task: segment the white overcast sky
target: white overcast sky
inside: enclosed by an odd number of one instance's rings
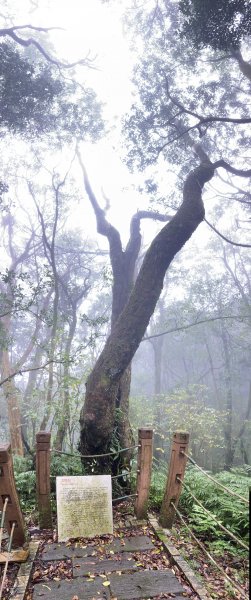
[[[32,3],[28,0],[7,0],[6,14],[10,14],[13,19],[6,24],[22,25],[27,24],[44,27],[63,27],[62,31],[52,31],[49,35],[54,48],[53,53],[58,59],[69,63],[81,59],[87,55],[94,58],[94,65],[98,68],[92,70],[82,66],[75,69],[78,80],[94,88],[98,97],[104,104],[103,113],[105,119],[114,131],[105,139],[94,145],[89,144],[83,147],[83,157],[91,182],[98,197],[102,202],[101,187],[111,200],[111,208],[108,217],[119,229],[122,223],[122,236],[125,243],[129,232],[129,219],[138,207],[142,209],[142,199],[134,190],[134,177],[130,176],[126,167],[119,158],[118,145],[120,138],[120,117],[130,108],[132,87],[130,81],[132,66],[132,57],[129,50],[129,45],[123,34],[120,2],[116,5],[103,3],[99,0],[42,0]],[[96,233],[95,220],[86,199],[86,206],[79,207],[76,214],[72,213],[72,221],[78,224],[82,221],[88,224],[90,237]],[[22,35],[27,37],[36,34],[27,30]],[[38,4],[38,8],[30,12],[31,4]],[[84,219],[79,218],[78,210],[82,213],[84,207]],[[6,26],[3,18],[1,26]],[[49,36],[44,33],[45,39]],[[147,203],[146,199],[144,209]]]
[[[121,230],[124,243],[129,233],[129,218],[139,208],[146,208],[148,199],[140,196],[134,191],[133,182],[137,183],[137,178],[130,175],[126,167],[119,158],[118,145],[120,128],[119,119],[130,107],[133,89],[130,80],[133,63],[133,55],[130,51],[130,45],[123,32],[122,13],[121,3],[103,3],[99,0],[42,0],[38,2],[39,7],[30,14],[29,10],[31,5],[29,0],[8,0],[7,4],[13,12],[13,22],[19,25],[27,23],[38,26],[49,27],[62,27],[63,31],[54,31],[50,33],[56,57],[69,63],[85,57],[89,52],[91,57],[96,57],[95,64],[98,70],[92,70],[82,67],[77,68],[77,77],[95,88],[99,99],[105,103],[104,115],[114,128],[113,134],[97,144],[83,147],[83,158],[88,170],[90,180],[98,196],[102,186],[111,200],[111,209],[107,217]],[[85,220],[90,230],[90,235],[95,235],[95,221],[86,199],[86,206],[80,206],[71,218],[80,221],[78,212],[84,212]],[[145,222],[143,227],[146,239],[150,239],[157,228],[149,222]],[[208,231],[203,224],[194,236],[203,246],[207,238],[204,234]]]

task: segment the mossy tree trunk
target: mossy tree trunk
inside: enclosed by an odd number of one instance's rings
[[[81,426],[80,443],[80,449],[83,454],[93,454],[102,453],[109,449],[113,433],[116,402],[119,386],[122,377],[129,365],[139,345],[161,293],[166,272],[174,257],[189,239],[204,217],[204,206],[202,200],[202,191],[204,184],[212,178],[214,173],[214,167],[209,161],[203,163],[188,175],[184,185],[183,202],[173,218],[166,224],[153,240],[147,252],[135,283],[124,309],[115,323],[104,347],[87,381],[86,388],[85,402],[81,411],[80,422]],[[100,468],[105,467],[105,459],[100,459]]]
[[[112,297],[111,334],[112,334],[116,326],[118,319],[127,303],[134,284],[135,268],[141,246],[141,236],[140,227],[142,219],[152,219],[167,222],[171,217],[151,211],[138,211],[132,218],[130,228],[130,236],[126,247],[123,251],[120,235],[116,228],[109,223],[106,218],[106,210],[101,209],[90,183],[88,176],[79,151],[77,151],[79,161],[83,176],[85,189],[95,214],[98,232],[107,238],[109,245],[109,253],[113,276]],[[114,407],[112,411],[112,419],[111,426],[115,435],[114,442],[125,449],[133,445],[133,435],[129,420],[129,400],[131,377],[131,367],[130,360],[116,384],[116,390],[114,390]],[[132,454],[128,452],[121,455],[121,459],[124,465],[128,464]],[[114,472],[118,471],[118,463],[113,464]],[[109,206],[109,202],[106,198],[106,205]]]

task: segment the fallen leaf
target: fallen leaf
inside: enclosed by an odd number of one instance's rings
[[[106,587],[110,585],[110,581],[106,581],[101,584]]]
[[[41,584],[43,585],[41,586],[47,588],[50,592],[51,590],[52,589],[48,586],[44,584]]]

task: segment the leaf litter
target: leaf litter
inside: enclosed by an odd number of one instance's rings
[[[102,560],[112,556],[113,560],[120,560],[121,554],[108,549],[114,539],[119,539],[121,546],[125,545],[126,539],[141,535],[147,535],[152,540],[154,548],[145,551],[131,552],[132,556],[136,562],[138,570],[162,570],[169,567],[183,586],[185,597],[195,600],[199,597],[190,587],[176,566],[171,565],[168,557],[163,548],[162,542],[157,539],[150,525],[146,524],[138,525],[131,513],[131,509],[127,507],[127,514],[121,507],[117,506],[114,512],[114,535],[97,536],[91,540],[86,538],[82,538],[67,541],[67,546],[74,548],[93,548],[92,556],[98,557]],[[68,559],[43,563],[42,554],[44,545],[57,542],[56,532],[49,531],[41,532],[37,529],[32,538],[40,541],[40,545],[37,559],[34,563],[28,588],[24,600],[32,600],[34,584],[42,583],[45,587],[49,587],[49,581],[73,580],[72,560]],[[192,565],[201,574],[201,581],[208,589],[212,597],[224,600],[229,600],[229,594],[222,577],[217,574],[212,566],[208,564],[204,557],[191,540],[184,539],[180,531],[178,535],[169,539],[182,551],[186,553],[185,559],[190,556],[196,564]],[[95,580],[96,576],[103,579],[103,585],[108,588],[110,584],[109,579],[105,580],[106,575],[90,573],[86,579],[90,582]],[[221,557],[221,562],[228,571],[233,578],[233,568],[229,557]],[[10,576],[9,585],[2,600],[10,600],[13,581]],[[167,592],[155,597],[154,600],[166,598],[170,599],[176,596]],[[79,600],[78,596],[74,595],[68,600]],[[118,576],[122,574],[119,568],[116,572]],[[96,596],[91,600],[97,600],[101,596]],[[239,600],[238,592],[234,597]]]

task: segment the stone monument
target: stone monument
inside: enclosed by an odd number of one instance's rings
[[[98,475],[96,476],[61,476],[56,478],[57,513],[58,521],[58,541],[65,541],[70,538],[85,537],[93,537],[97,535],[109,534],[113,534],[112,503],[111,475]]]

